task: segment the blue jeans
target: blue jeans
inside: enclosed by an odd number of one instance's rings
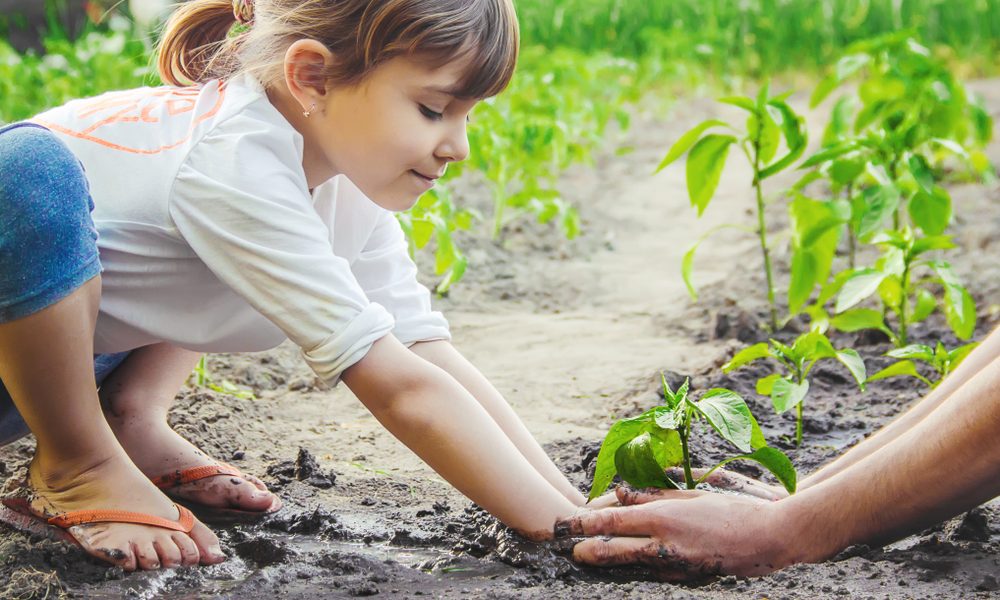
[[[0,128],[0,324],[28,316],[58,302],[100,273],[101,268],[97,244],[97,232],[91,217],[94,206],[82,165],[65,145],[46,128],[28,123],[19,123]],[[9,394],[0,380],[0,447],[28,434],[29,430],[14,405]],[[95,356],[95,381],[98,386],[129,354],[128,352]],[[16,352],[16,348],[0,349],[0,361],[4,352]]]

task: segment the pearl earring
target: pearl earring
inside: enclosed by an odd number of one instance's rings
[[[304,117],[309,118],[313,110],[315,110],[316,106],[315,102],[313,102],[308,110],[303,111],[303,113],[302,113]]]

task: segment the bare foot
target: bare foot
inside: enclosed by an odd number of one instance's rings
[[[217,465],[218,461],[214,460],[171,429],[162,416],[155,414],[116,414],[110,410],[105,413],[108,422],[122,446],[135,464],[147,477],[152,478],[199,466]],[[264,512],[281,503],[256,476],[245,475],[241,478],[230,475],[218,475],[175,486],[165,490],[175,497],[189,500],[208,507],[225,508]]]
[[[120,449],[116,454],[104,460],[84,462],[75,465],[61,460],[57,468],[44,469],[36,456],[28,470],[31,509],[36,515],[48,517],[76,510],[116,510],[142,513],[176,521],[180,515],[174,504],[143,475]],[[187,534],[153,526],[124,523],[96,523],[72,526],[67,529],[87,553],[130,571],[216,563],[224,561],[225,557],[213,532],[196,520],[193,529]]]

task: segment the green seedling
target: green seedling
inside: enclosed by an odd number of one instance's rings
[[[604,439],[597,458],[594,478],[588,499],[592,500],[605,492],[616,474],[636,488],[650,487],[680,489],[682,485],[672,480],[664,471],[671,467],[682,466],[684,475],[683,487],[693,489],[719,467],[736,460],[752,460],[767,468],[791,494],[796,489],[796,472],[789,458],[779,450],[767,446],[763,434],[742,397],[728,389],[716,388],[709,390],[696,401],[689,398],[689,381],[685,380],[675,394],[665,379],[661,376],[665,404],[653,408],[636,417],[620,420],[613,425]],[[740,454],[719,462],[698,479],[693,478],[689,445],[694,424],[703,418],[715,431],[739,450]]]
[[[705,121],[685,133],[670,149],[657,168],[658,172],[687,153],[686,180],[691,204],[701,215],[715,194],[730,148],[734,144],[742,150],[752,168],[753,174],[751,185],[755,193],[758,225],[756,231],[760,243],[767,286],[767,296],[770,309],[770,324],[773,331],[777,329],[777,310],[774,281],[764,211],[763,181],[787,168],[802,155],[807,142],[803,119],[785,102],[790,93],[769,97],[769,87],[764,85],[755,99],[747,97],[721,97],[720,102],[736,106],[749,113],[745,128],[738,129],[723,121],[714,119]],[[703,239],[715,231],[732,225],[725,225],[709,231],[685,254],[682,263],[682,276],[693,299],[698,299],[691,280],[694,252]],[[710,128],[726,128],[735,134],[706,133]],[[783,139],[787,152],[779,156],[779,149]]]
[[[207,365],[207,355],[202,355],[192,374],[194,380],[194,384],[199,387],[207,388],[216,392],[232,396],[246,400],[257,400],[252,391],[241,388],[225,378],[220,383],[211,377]]]
[[[434,268],[435,274],[441,278],[435,290],[439,294],[445,294],[452,284],[460,280],[468,265],[467,259],[460,249],[454,238],[456,231],[469,229],[474,221],[482,218],[472,209],[460,208],[455,205],[447,187],[441,184],[423,195],[409,211],[397,213],[396,216],[408,240],[410,255],[414,257],[418,249],[424,248],[433,238],[436,242]]]
[[[939,340],[934,348],[921,344],[913,344],[888,351],[885,356],[902,359],[867,378],[869,382],[896,376],[911,376],[917,378],[932,389],[937,387],[949,373],[955,370],[974,348],[978,346],[979,342],[969,343],[949,351]],[[913,361],[920,361],[928,365],[938,373],[937,379],[931,380],[919,373]]]
[[[947,262],[925,258],[928,252],[955,248],[950,236],[944,235],[916,237],[908,227],[898,231],[883,231],[870,240],[882,248],[883,253],[873,268],[863,268],[845,272],[839,276],[839,288],[835,308],[836,315],[829,320],[830,325],[842,331],[855,331],[865,329],[877,329],[884,332],[897,348],[907,346],[910,326],[925,319],[940,306],[943,310],[948,324],[958,338],[968,340],[974,332],[977,318],[975,302]],[[881,303],[881,310],[853,307],[876,293]],[[933,291],[939,287],[944,291],[940,299]]]
[[[770,358],[784,368],[784,372],[774,373],[759,379],[756,384],[757,393],[771,397],[774,409],[779,415],[795,407],[796,413],[796,427],[795,438],[797,446],[802,444],[803,402],[809,390],[809,373],[817,362],[824,359],[835,359],[846,367],[862,391],[865,387],[866,375],[864,362],[854,349],[835,349],[827,337],[821,333],[813,331],[799,336],[790,347],[772,338],[769,343],[759,343],[742,350],[723,366],[723,371],[727,373],[762,358]]]

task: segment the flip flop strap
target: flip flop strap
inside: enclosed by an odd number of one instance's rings
[[[219,475],[228,475],[243,478],[243,475],[240,470],[230,465],[223,463],[219,463],[214,465],[208,465],[179,470],[158,477],[150,478],[155,486],[161,489],[171,488],[184,484]]]
[[[188,533],[192,530],[195,520],[191,512],[182,506],[174,504],[180,516],[176,521],[152,515],[142,513],[116,510],[88,510],[72,511],[49,518],[47,522],[63,529],[78,525],[96,523],[130,523],[153,526],[166,529]]]

